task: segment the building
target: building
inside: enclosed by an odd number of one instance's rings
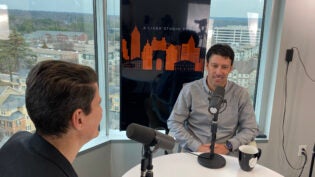
[[[10,136],[19,131],[31,131],[29,132],[35,131],[35,128],[27,113],[25,105],[25,97],[23,92],[19,91],[7,86],[0,86],[0,127],[1,131],[4,135],[5,136]]]

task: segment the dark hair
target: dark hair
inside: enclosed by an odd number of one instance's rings
[[[66,133],[73,113],[76,109],[81,108],[85,114],[89,114],[91,110],[90,106],[96,91],[93,84],[97,82],[97,73],[90,67],[63,61],[48,60],[48,61],[39,62],[29,73],[26,82],[26,107],[29,115],[35,126],[38,133],[46,135],[55,135],[59,136],[64,133]]]
[[[206,57],[207,63],[209,62],[210,58],[213,54],[219,55],[225,57],[229,57],[227,58],[231,59],[231,65],[233,65],[234,59],[234,52],[233,50],[229,45],[225,44],[216,44],[212,46],[207,52]]]

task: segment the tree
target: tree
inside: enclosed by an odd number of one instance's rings
[[[28,47],[22,35],[15,30],[13,30],[10,34],[8,40],[1,40],[0,43],[0,60],[1,66],[0,68],[2,72],[10,74],[10,81],[13,82],[13,73],[18,71],[21,67],[28,67],[36,62],[35,60],[36,56]]]

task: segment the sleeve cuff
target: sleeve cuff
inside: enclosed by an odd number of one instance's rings
[[[201,144],[200,142],[196,141],[194,142],[187,147],[193,152],[197,152],[199,147]]]
[[[232,151],[233,151],[237,150],[240,145],[240,143],[235,139],[229,139],[228,141],[232,144],[233,148]]]

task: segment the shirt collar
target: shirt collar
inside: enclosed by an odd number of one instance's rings
[[[202,80],[203,84],[203,87],[205,92],[211,95],[212,93],[212,92],[209,88],[207,84],[207,76],[205,77],[203,77],[203,82]],[[229,88],[230,82],[231,81],[227,80],[227,83],[224,88],[226,92],[227,88]]]

